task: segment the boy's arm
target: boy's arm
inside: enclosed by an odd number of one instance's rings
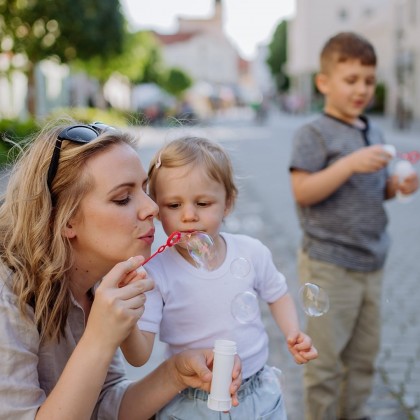
[[[139,367],[145,364],[149,360],[153,347],[155,334],[150,332],[143,331],[136,327],[124,341],[120,346],[126,360],[133,366]]]
[[[346,182],[354,173],[372,173],[384,168],[392,157],[380,144],[362,148],[338,160],[329,166],[317,172],[312,173],[301,170],[295,169],[291,171],[291,178],[292,188],[296,202],[303,206],[308,206],[316,204],[327,198]]]
[[[293,300],[289,293],[285,293],[282,297],[271,303],[269,305],[271,313],[278,326],[283,333],[287,341],[288,348],[295,360],[297,364],[305,363],[317,357],[318,353],[314,346],[312,344],[311,338],[300,330],[298,317],[295,305]]]

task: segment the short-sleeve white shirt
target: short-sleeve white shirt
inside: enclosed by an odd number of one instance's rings
[[[186,261],[173,247],[158,255],[144,267],[156,283],[155,289],[147,294],[146,310],[139,323],[140,329],[158,334],[161,341],[167,344],[167,356],[172,355],[188,348],[213,348],[215,339],[229,339],[236,342],[239,355],[242,361],[243,377],[247,378],[263,367],[268,357],[268,338],[259,312],[254,320],[242,324],[232,314],[232,302],[238,294],[245,292],[253,292],[260,300],[271,303],[283,296],[287,291],[286,279],[275,267],[270,250],[258,240],[247,236],[222,233],[227,247],[226,258],[220,267],[212,271],[196,268]],[[246,260],[245,265],[249,264],[249,273],[243,277],[231,270],[232,263],[240,258]]]

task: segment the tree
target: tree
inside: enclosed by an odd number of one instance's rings
[[[128,78],[133,83],[140,83],[145,81],[145,79],[149,79],[150,68],[153,68],[156,75],[154,81],[159,78],[163,64],[160,55],[159,47],[153,34],[147,31],[141,31],[134,33],[126,31],[121,53],[109,57],[101,56],[95,56],[87,60],[76,60],[74,67],[85,71],[91,76],[95,78],[101,83],[106,82],[111,75],[116,72]]]
[[[35,65],[43,59],[54,58],[63,63],[71,62],[77,58],[83,60],[89,59],[95,56],[108,57],[120,52],[122,48],[125,21],[120,8],[119,0],[0,0],[0,42],[2,47],[6,46],[10,55],[18,53],[24,54],[27,58],[26,72],[28,77],[28,109],[31,114],[35,114],[35,80],[34,73]]]
[[[175,96],[179,96],[187,89],[192,85],[192,80],[190,76],[185,72],[181,69],[177,68],[170,68],[167,72],[167,77],[163,84],[163,88],[168,92]]]
[[[283,20],[277,27],[273,35],[273,37],[269,45],[269,55],[267,59],[267,63],[276,82],[277,88],[279,92],[285,92],[289,87],[289,79],[286,72],[285,67],[287,60],[287,21]]]

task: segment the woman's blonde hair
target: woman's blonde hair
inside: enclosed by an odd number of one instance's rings
[[[52,184],[52,191],[56,201],[53,207],[50,192],[47,185],[47,174],[58,134],[66,127],[81,123],[68,119],[47,124],[30,143],[22,151],[19,159],[12,169],[7,188],[0,209],[0,256],[3,274],[6,268],[11,274],[11,285],[18,298],[20,309],[23,315],[27,314],[27,304],[33,308],[35,321],[42,339],[58,339],[63,334],[70,306],[69,269],[73,262],[72,248],[69,241],[62,233],[68,221],[76,215],[81,201],[86,194],[93,186],[92,180],[83,168],[89,158],[108,149],[114,145],[125,143],[135,148],[135,143],[132,137],[117,130],[107,131],[89,143],[81,144],[63,140],[58,169]]]
[[[149,166],[148,179],[149,196],[156,201],[156,178],[160,167],[175,168],[185,166],[190,164],[205,169],[210,178],[220,183],[224,186],[226,193],[226,201],[229,207],[233,208],[238,195],[238,190],[234,180],[234,175],[231,161],[225,150],[218,144],[207,139],[199,137],[191,137],[187,136],[172,141],[165,145],[156,153]]]

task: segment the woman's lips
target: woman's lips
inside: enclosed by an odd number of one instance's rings
[[[138,238],[150,245],[153,243],[154,239],[155,230],[153,229],[152,229],[144,235]]]

